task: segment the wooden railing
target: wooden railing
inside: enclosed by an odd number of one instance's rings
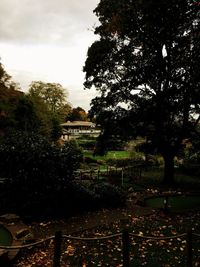
[[[79,237],[69,236],[64,234],[63,235],[61,231],[56,231],[55,236],[51,236],[34,243],[18,246],[0,246],[0,249],[11,250],[30,248],[32,248],[53,239],[54,241],[54,255],[52,265],[52,267],[61,267],[61,255],[62,251],[61,246],[62,248],[62,242],[64,238],[68,240],[75,240],[84,241],[88,242],[93,241],[107,240],[112,239],[117,237],[121,237],[122,239],[122,249],[123,267],[130,267],[130,237],[156,241],[163,240],[169,240],[184,237],[186,238],[187,256],[187,267],[192,267],[193,257],[192,243],[193,237],[196,237],[196,239],[200,239],[200,234],[193,233],[190,229],[187,233],[164,237],[147,236],[135,234],[129,232],[128,229],[124,229],[122,232],[108,236],[88,238],[86,237]]]

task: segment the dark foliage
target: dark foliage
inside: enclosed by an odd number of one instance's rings
[[[59,217],[68,217],[74,214],[104,208],[116,207],[124,203],[124,197],[121,191],[115,187],[110,185],[104,184],[93,187],[89,189],[79,183],[74,181],[73,176],[74,171],[78,168],[82,158],[82,154],[80,149],[74,141],[67,142],[62,147],[51,143],[48,140],[41,136],[24,132],[14,132],[7,136],[0,145],[0,177],[6,177],[5,184],[1,186],[0,199],[1,197],[0,213],[11,212],[17,213],[26,218],[37,220]]]
[[[73,174],[82,160],[82,154],[75,142],[66,142],[64,146],[59,146],[51,143],[43,137],[35,134],[29,134],[20,132],[16,132],[7,136],[0,145],[0,177],[5,177],[6,179],[5,189],[8,193],[8,202],[6,207],[16,211],[27,212],[34,212],[34,209],[38,210],[42,209],[43,210],[53,209],[56,203],[56,196],[63,195],[68,187],[70,182],[73,178]]]
[[[99,91],[99,95],[92,100],[92,108],[89,114],[95,116],[97,122],[103,129],[101,138],[107,141],[109,135],[120,135],[124,138],[130,138],[139,135],[147,138],[164,158],[165,163],[164,182],[173,184],[174,170],[174,158],[179,152],[182,147],[182,141],[186,138],[190,138],[198,123],[199,119],[200,57],[200,37],[199,33],[200,29],[199,7],[194,5],[190,0],[152,1],[142,0],[101,0],[94,12],[99,19],[100,23],[95,29],[95,33],[99,35],[99,40],[94,42],[89,49],[84,68],[86,75],[85,87],[90,89],[93,85]]]
[[[34,132],[37,132],[39,128],[40,124],[40,121],[36,113],[36,111],[33,103],[30,98],[24,95],[20,97],[17,105],[13,112],[15,123],[14,128],[15,128],[19,131],[32,132],[34,128]]]
[[[93,150],[95,146],[96,142],[96,140],[81,140],[83,141],[78,140],[78,143],[80,146],[81,147],[85,150]]]
[[[139,158],[129,158],[115,159],[111,158],[113,159],[107,159],[106,162],[108,165],[113,166],[119,167],[136,166],[140,166],[144,164],[144,160],[138,157]]]
[[[94,189],[95,193],[99,196],[99,201],[101,209],[102,208],[114,208],[125,205],[125,202],[126,198],[124,193],[119,187],[112,185],[108,183],[103,183],[96,185]]]

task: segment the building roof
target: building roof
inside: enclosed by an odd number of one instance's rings
[[[95,127],[95,124],[91,122],[85,121],[74,121],[70,122],[72,121],[68,121],[66,122],[61,124],[61,126],[68,126],[73,127],[78,126],[82,126]]]

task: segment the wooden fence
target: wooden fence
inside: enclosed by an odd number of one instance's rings
[[[52,267],[61,267],[61,262],[62,244],[64,237],[68,240],[75,240],[84,241],[88,242],[93,241],[108,240],[117,237],[121,237],[122,239],[122,253],[123,267],[130,267],[130,237],[144,239],[149,240],[153,240],[157,241],[162,240],[169,240],[184,237],[186,238],[187,256],[187,267],[192,267],[193,257],[192,242],[194,237],[196,237],[196,239],[200,239],[200,235],[195,233],[194,233],[190,230],[186,233],[170,236],[164,237],[146,236],[134,234],[129,232],[127,228],[125,228],[122,232],[115,234],[107,236],[96,238],[98,237],[90,238],[86,238],[63,235],[61,231],[57,231],[54,236],[52,236],[34,243],[29,244],[20,246],[0,246],[0,249],[11,250],[23,249],[28,248],[32,248],[53,239],[54,241],[54,255],[52,263]]]

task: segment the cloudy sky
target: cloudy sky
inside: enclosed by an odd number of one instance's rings
[[[90,101],[95,95],[95,91],[87,90],[83,90],[84,74],[82,70],[86,57],[88,47],[92,44],[96,37],[93,33],[92,29],[98,22],[93,12],[99,1],[100,0],[17,0],[0,0],[0,57],[6,71],[12,76],[14,81],[19,83],[23,91],[27,91],[29,84],[33,81],[40,80],[46,82],[54,82],[59,83],[68,90],[69,95],[68,99],[74,107],[80,106],[88,110]]]

